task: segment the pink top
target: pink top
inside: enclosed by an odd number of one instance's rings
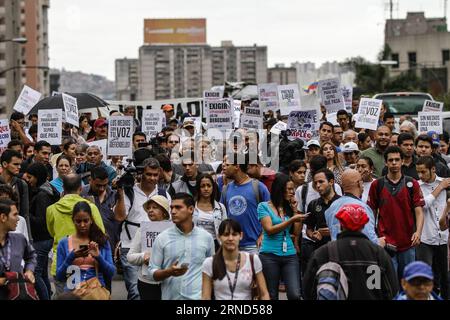
[[[86,270],[93,268],[95,269],[95,258],[93,258],[90,254],[86,257],[82,257],[76,258],[74,259],[72,264],[77,266],[81,269]],[[73,240],[72,236],[68,236],[68,246],[69,252],[73,251]]]

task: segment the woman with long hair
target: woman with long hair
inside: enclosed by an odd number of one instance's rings
[[[220,225],[218,231],[221,245],[215,255],[204,260],[202,269],[203,273],[202,278],[202,300],[211,300],[213,296],[217,300],[252,300],[252,283],[256,283],[259,293],[259,300],[270,300],[262,270],[262,265],[258,255],[252,255],[246,252],[239,252],[239,243],[243,236],[242,230],[240,225],[236,220],[226,219]]]
[[[140,267],[137,284],[140,300],[161,300],[161,286],[159,282],[155,282],[149,279],[147,270],[151,255],[151,250],[142,251],[142,245],[141,230],[139,227],[134,237],[129,251],[127,254],[127,259],[130,264]],[[147,214],[150,221],[159,221],[170,220],[169,209],[169,201],[163,196],[155,195],[145,202],[143,206]]]
[[[91,126],[90,126],[88,117],[84,115],[81,115],[79,119],[79,125],[78,134],[85,140],[87,140],[88,135],[91,130]]]
[[[54,179],[49,183],[56,188],[60,194],[62,194],[64,190],[63,189],[63,183],[62,178],[70,173],[72,169],[72,163],[73,165],[72,159],[67,156],[63,154],[58,157],[58,158],[56,162],[56,166],[55,168],[58,174],[58,177]]]
[[[209,174],[200,174],[197,176],[196,191],[197,195],[195,209],[193,215],[193,221],[195,225],[204,229],[211,234],[215,243],[216,251],[219,247],[218,234],[219,226],[223,220],[227,219],[227,214],[225,206],[217,201],[219,192],[213,177]]]
[[[327,168],[331,171],[332,171],[335,177],[335,182],[340,185],[341,184],[341,180],[342,174],[344,169],[342,165],[338,155],[337,150],[334,144],[330,142],[324,142],[321,147],[321,154],[327,158]]]
[[[74,279],[83,282],[96,277],[104,288],[106,283],[110,282],[116,270],[112,258],[111,248],[106,234],[104,234],[94,221],[91,208],[88,202],[80,201],[74,206],[72,214],[72,220],[75,226],[76,233],[64,238],[58,243],[57,252],[57,261],[56,280],[66,283],[68,273],[67,271],[70,266],[75,266],[79,267],[80,273],[80,279]],[[72,291],[65,283],[65,291]]]
[[[360,157],[357,163],[357,169],[360,174],[361,174],[363,182],[364,188],[363,193],[361,199],[363,202],[367,203],[369,192],[372,182],[375,180],[373,176],[374,166],[374,164],[371,158],[365,156],[361,156],[363,157]]]
[[[300,267],[295,248],[294,243],[290,234],[290,229],[294,226],[297,234],[301,228],[301,222],[305,219],[306,215],[298,214],[297,205],[294,197],[295,189],[294,184],[286,174],[278,173],[273,183],[270,201],[260,203],[257,210],[258,214],[258,218],[261,222],[263,229],[263,238],[259,256],[263,266],[263,271],[271,299],[278,300],[279,283],[282,278],[286,287],[287,297],[290,300],[299,300],[301,296],[300,291]]]

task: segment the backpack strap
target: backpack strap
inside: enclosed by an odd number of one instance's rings
[[[128,198],[130,202],[130,211],[133,206],[134,200],[134,191],[133,187],[124,187],[124,192],[125,194]]]
[[[379,201],[379,197],[384,187],[385,183],[385,176],[382,177],[378,179],[377,180],[377,187],[376,185],[377,197]]]
[[[261,201],[261,197],[259,187],[259,180],[255,179],[252,179],[252,188],[254,193],[256,197],[257,204],[259,204]]]
[[[339,263],[339,257],[337,245],[337,241],[330,241],[327,246],[329,259],[332,262]]]
[[[306,203],[306,199],[308,191],[309,185],[309,183],[305,183],[307,184],[303,185],[301,192],[302,201],[301,206],[302,204],[303,213],[305,213],[307,212]]]
[[[227,201],[226,196],[227,198],[227,192],[228,184],[226,185],[224,185],[222,189],[222,194],[224,203],[223,203],[226,209],[227,213],[229,212]]]
[[[254,280],[256,278],[256,274],[254,266],[254,254],[249,254],[250,261],[252,273],[252,279]]]

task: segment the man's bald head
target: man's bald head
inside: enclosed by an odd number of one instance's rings
[[[63,187],[65,195],[66,194],[79,194],[81,191],[82,182],[81,177],[80,175],[73,173],[67,175],[62,178],[63,182]]]
[[[344,193],[349,193],[359,198],[361,197],[363,191],[361,187],[360,181],[362,181],[362,178],[360,174],[357,170],[351,169],[347,169],[343,172],[341,182],[342,188]]]

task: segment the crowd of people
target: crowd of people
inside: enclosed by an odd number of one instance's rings
[[[199,133],[187,114],[176,115],[172,105],[163,105],[166,125],[156,136],[150,138],[144,133],[134,107],[112,112],[109,116],[128,115],[135,119],[131,156],[106,156],[95,142],[108,138],[108,118],[91,119],[91,114],[81,114],[78,128],[63,124],[63,141],[58,147],[37,139],[37,115],[28,115],[29,127],[25,126],[26,116],[15,111],[10,118],[12,140],[1,154],[0,201],[0,299],[9,299],[11,273],[20,274],[24,283],[33,284],[39,299],[109,299],[115,274],[121,274],[130,300],[253,300],[278,300],[282,291],[290,300],[313,299],[408,299],[433,300],[448,299],[448,224],[450,176],[450,134],[419,133],[414,118],[403,116],[397,126],[394,118],[383,104],[377,131],[356,128],[351,113],[341,109],[337,114],[337,124],[329,123],[324,112],[317,137],[307,141],[290,141],[283,130],[278,136],[279,142],[273,153],[274,132],[270,133],[276,122],[288,120],[273,112],[264,113],[264,128],[268,134],[264,137],[257,131],[235,128],[229,138],[222,141],[205,136],[205,124]],[[150,250],[141,247],[141,224],[145,221],[156,222],[171,221],[173,225],[157,236]],[[272,150],[271,158],[279,157],[279,168],[274,168],[261,153],[268,148]],[[242,107],[249,106],[251,99],[243,98]]]

